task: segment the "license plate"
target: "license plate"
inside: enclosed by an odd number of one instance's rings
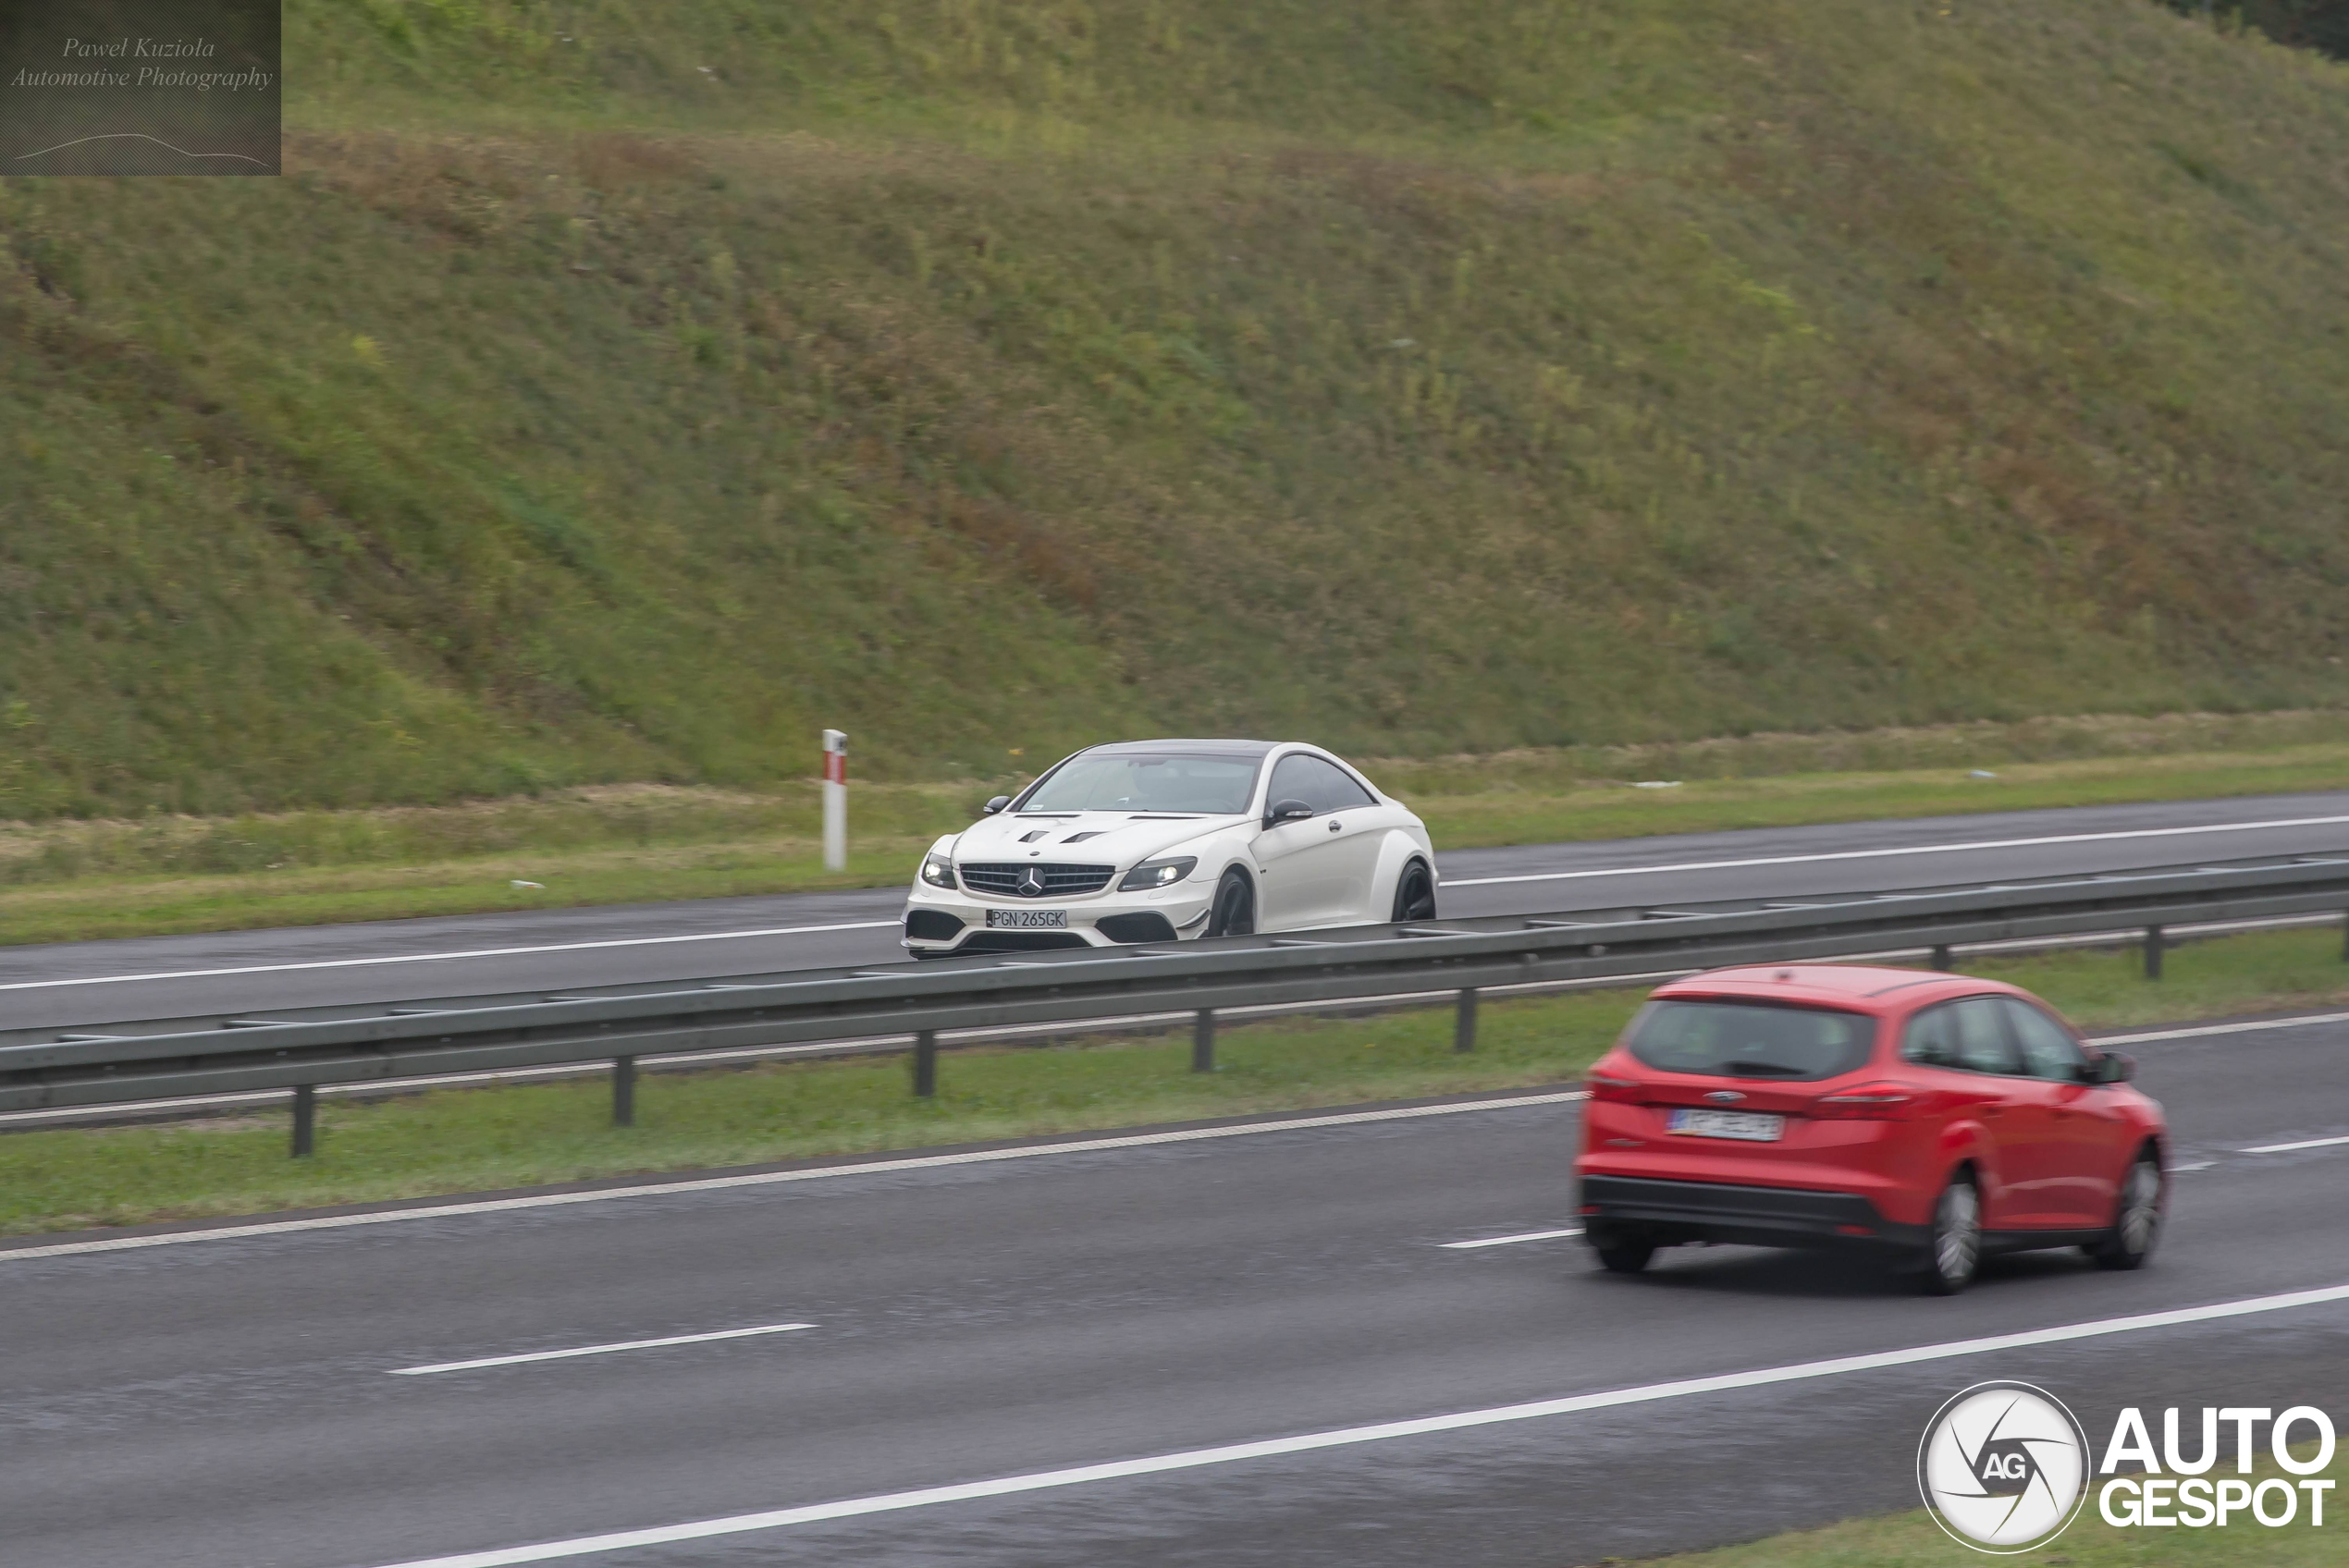
[[[1781,1115],[1698,1109],[1680,1109],[1670,1111],[1666,1127],[1673,1133],[1749,1141],[1777,1141],[1781,1138],[1785,1118]]]
[[[986,910],[986,927],[992,929],[1064,929],[1067,925],[1067,913],[1064,910],[990,909]]]

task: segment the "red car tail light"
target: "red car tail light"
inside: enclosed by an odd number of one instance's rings
[[[1921,1096],[1912,1086],[1890,1082],[1870,1084],[1820,1096],[1811,1104],[1809,1114],[1818,1119],[1900,1121],[1909,1119],[1917,1109]]]
[[[1639,1103],[1642,1085],[1638,1081],[1593,1072],[1588,1075],[1587,1085],[1591,1097],[1596,1100],[1624,1103]]]

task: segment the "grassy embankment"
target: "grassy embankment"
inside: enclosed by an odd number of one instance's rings
[[[0,944],[899,884],[932,836],[961,827],[1009,777],[996,782],[858,784],[855,795],[852,864],[838,875],[821,868],[813,785],[777,793],[659,786],[603,786],[463,805],[0,827]],[[1424,813],[1440,849],[1969,812],[2332,789],[2349,782],[2349,714],[2320,713],[2048,720],[1823,735],[1788,735],[1621,748],[1592,747],[1370,763],[1373,776]],[[1627,788],[1641,778],[1680,780],[1669,790]]]
[[[2099,1516],[2094,1493],[2070,1527],[2048,1547],[2019,1560],[2041,1568],[2327,1568],[2343,1561],[2342,1538],[2349,1525],[2341,1499],[2349,1489],[2349,1447],[2343,1447],[2331,1466],[2308,1478],[2332,1478],[2336,1488],[2326,1497],[2323,1527],[2311,1527],[2305,1491],[2301,1496],[2290,1525],[2268,1528],[2239,1513],[2223,1528],[2112,1526]],[[1881,1518],[1856,1520],[1708,1551],[1641,1561],[1640,1568],[1943,1568],[1981,1559],[1952,1540],[1922,1510]],[[2269,1476],[2294,1481],[2262,1452],[2249,1478],[2254,1486]],[[2302,1464],[2313,1457],[2312,1448],[2297,1447],[2294,1453]]]
[[[437,802],[615,781],[762,789],[802,772],[819,725],[852,731],[863,778],[969,779],[1113,731],[1305,732],[1359,755],[1412,755],[2061,713],[2340,704],[2349,648],[2349,69],[2217,31],[2139,0],[1683,0],[1499,8],[1463,0],[716,1],[658,7],[638,0],[289,0],[287,179],[8,179],[0,222],[0,817],[199,815]]]
[[[302,1163],[286,1158],[286,1116],[278,1111],[159,1127],[30,1132],[0,1136],[0,1232],[55,1230],[510,1187],[634,1172],[685,1170],[1538,1084],[1573,1078],[1607,1046],[1639,999],[1635,992],[1593,992],[1488,1004],[1474,1056],[1451,1053],[1449,1011],[1271,1023],[1223,1031],[1214,1075],[1188,1072],[1188,1038],[1104,1039],[1040,1048],[981,1048],[948,1054],[935,1101],[912,1099],[903,1060],[868,1059],[651,1077],[639,1087],[639,1126],[611,1128],[603,1081],[436,1092],[387,1102],[322,1106],[319,1153]],[[2143,982],[2134,953],[2069,953],[1968,966],[2032,987],[2088,1025],[2120,1025],[2349,1001],[2339,930],[2260,934],[2186,946],[2171,955],[2164,982]]]

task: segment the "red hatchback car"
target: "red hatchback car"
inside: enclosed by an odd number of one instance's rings
[[[1984,1252],[2078,1245],[2107,1268],[2137,1268],[2152,1253],[2166,1212],[2166,1124],[2159,1104],[2132,1086],[2133,1060],[2089,1046],[2046,1005],[2014,986],[1945,974],[1880,967],[1814,964],[1722,970],[1661,986],[1591,1074],[1577,1173],[1586,1236],[1607,1269],[1630,1274],[1645,1268],[1658,1246],[1701,1241],[1796,1247],[1859,1246],[1887,1252],[1934,1294],[1963,1290]]]

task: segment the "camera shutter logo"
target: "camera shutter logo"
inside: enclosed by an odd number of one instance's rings
[[[1961,1543],[1995,1555],[2027,1552],[2056,1538],[2077,1514],[2088,1490],[2089,1463],[2085,1434],[2069,1409],[2044,1390],[2019,1382],[1988,1382],[1966,1389],[1945,1403],[1927,1425],[1917,1456],[1919,1488],[1937,1523]]]

